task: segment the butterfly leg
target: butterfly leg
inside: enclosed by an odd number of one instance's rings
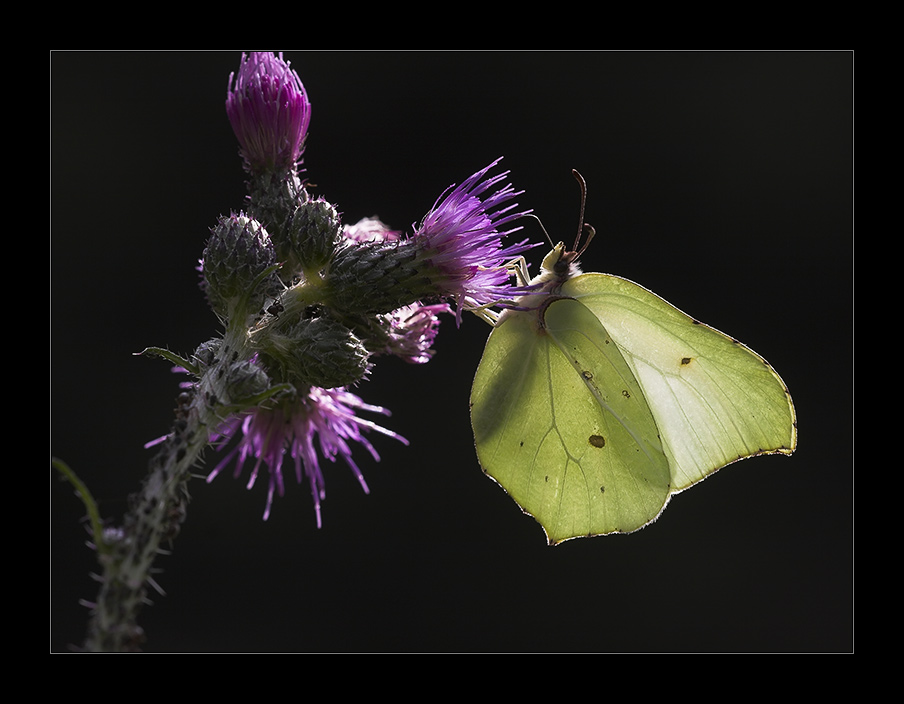
[[[499,313],[490,309],[489,306],[483,306],[479,307],[468,309],[479,318],[490,325],[494,326],[499,317]]]
[[[506,264],[505,267],[509,270],[510,274],[514,276],[518,286],[524,286],[528,284],[530,280],[528,273],[528,266],[524,256],[520,255]]]

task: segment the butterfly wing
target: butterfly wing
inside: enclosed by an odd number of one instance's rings
[[[670,472],[653,416],[632,370],[597,316],[577,300],[561,299],[534,311],[507,311],[491,333],[475,378],[471,395],[472,423],[478,456],[484,471],[501,485],[525,512],[535,517],[543,527],[551,544],[573,537],[633,531],[652,521],[662,510],[670,494]]]
[[[648,404],[658,426],[671,470],[672,491],[685,489],[726,464],[754,455],[779,453],[790,454],[796,447],[796,417],[791,397],[782,379],[762,357],[732,338],[694,320],[652,292],[623,278],[590,272],[571,279],[562,286],[562,294],[573,297],[604,324],[645,393]]]

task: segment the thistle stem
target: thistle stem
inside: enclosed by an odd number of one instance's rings
[[[188,486],[191,470],[208,442],[207,427],[218,422],[215,405],[210,405],[199,393],[181,395],[173,432],[166,437],[149,464],[149,472],[140,489],[130,498],[130,507],[121,528],[106,528],[103,533],[103,545],[98,547],[98,556],[103,570],[98,598],[92,610],[84,648],[92,652],[125,652],[137,650],[143,639],[143,631],[137,621],[141,609],[148,601],[147,593],[152,565],[160,550],[161,543],[174,540],[186,516],[189,497]]]

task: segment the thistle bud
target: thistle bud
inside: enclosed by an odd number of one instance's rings
[[[258,363],[251,360],[241,360],[229,366],[225,374],[224,389],[226,393],[225,398],[232,403],[239,403],[264,393],[270,387],[270,380],[268,376]]]
[[[347,327],[327,316],[305,318],[287,330],[269,329],[255,342],[267,360],[268,365],[275,368],[271,373],[280,373],[284,380],[299,386],[316,386],[324,388],[331,388],[349,385],[361,380],[368,371],[368,352],[359,338]]]
[[[329,261],[341,237],[341,220],[335,206],[320,198],[302,203],[295,208],[286,221],[282,241],[277,243],[277,255],[280,260],[287,262],[287,268],[291,271],[314,271],[322,269]]]
[[[297,74],[283,58],[270,52],[253,52],[243,56],[238,72],[230,76],[226,102],[227,115],[239,142],[246,169],[251,173],[272,172],[284,172],[295,169],[303,151],[310,119],[311,107],[307,94]]]
[[[215,363],[218,353],[222,346],[222,339],[215,338],[200,344],[193,354],[193,358],[203,369],[211,366]]]
[[[237,311],[241,314],[260,308],[266,298],[274,294],[280,286],[278,278],[274,274],[266,275],[265,271],[276,263],[273,246],[265,229],[256,221],[240,213],[220,218],[217,226],[211,230],[211,235],[203,254],[201,269],[203,277],[201,285],[213,310],[222,318],[227,319],[236,313],[236,306],[243,305],[245,311]]]

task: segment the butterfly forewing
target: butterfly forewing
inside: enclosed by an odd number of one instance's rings
[[[551,543],[579,536],[634,531],[655,518],[663,508],[670,494],[668,461],[662,451],[656,424],[632,371],[598,319],[578,301],[564,299],[532,311],[508,312],[491,334],[475,380],[472,395],[472,418],[478,455],[484,470],[503,486],[524,511],[534,516],[543,526]]]

